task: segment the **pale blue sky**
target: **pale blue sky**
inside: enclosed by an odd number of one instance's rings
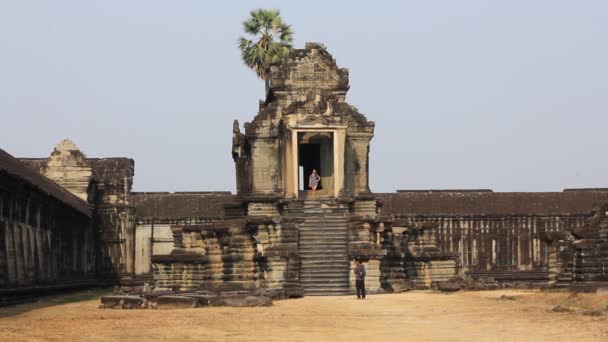
[[[135,191],[234,190],[234,168],[230,153],[232,120],[249,121],[255,114],[264,83],[241,63],[236,41],[250,9],[279,7],[285,20],[295,28],[295,47],[301,48],[307,40],[324,42],[341,67],[350,68],[351,88],[347,100],[376,122],[376,133],[372,142],[370,172],[372,191],[387,192],[399,189],[447,188],[490,188],[500,191],[559,191],[565,187],[608,187],[608,1],[309,1],[54,1],[0,0],[0,147],[19,157],[46,157],[59,140],[70,137],[90,157],[126,156],[136,159]]]

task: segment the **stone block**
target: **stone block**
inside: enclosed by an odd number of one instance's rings
[[[112,295],[110,296],[102,296],[100,308],[109,309],[141,309],[144,301],[141,297],[137,296],[119,295]]]
[[[192,308],[196,308],[199,306],[199,302],[197,298],[191,296],[175,295],[165,295],[159,296],[156,300],[156,309],[173,309]]]
[[[459,283],[447,281],[438,281],[440,282],[436,282],[437,290],[441,291],[442,292],[453,292],[461,290],[461,287]]]

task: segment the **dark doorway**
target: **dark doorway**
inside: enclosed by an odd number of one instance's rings
[[[321,170],[321,144],[310,144],[299,144],[299,151],[298,155],[299,159],[298,164],[299,168],[303,174],[298,178],[305,183],[301,187],[305,190],[310,190],[308,183],[311,174],[313,169],[316,169],[317,173],[322,177]],[[323,189],[321,180],[318,185],[317,190]]]

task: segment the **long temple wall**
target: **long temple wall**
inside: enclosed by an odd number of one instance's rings
[[[354,258],[367,262],[367,285],[371,291],[429,288],[458,274],[512,281],[592,286],[608,283],[608,205],[608,189],[576,189],[550,193],[495,193],[490,190],[431,190],[373,194],[369,185],[369,151],[376,124],[345,101],[349,85],[349,69],[341,68],[321,43],[307,43],[304,49],[294,49],[281,63],[271,67],[271,88],[253,120],[244,124],[244,134],[236,120],[233,125],[232,154],[236,166],[237,195],[226,192],[133,193],[134,160],[126,158],[87,158],[71,140],[60,141],[48,158],[17,160],[0,149],[0,295],[39,286],[84,282],[93,279],[125,285],[140,285],[148,281],[158,289],[202,289],[223,290],[260,289],[282,291],[288,296],[349,294],[355,277],[348,263]],[[300,168],[321,171],[323,189],[314,195],[299,190]]]
[[[514,273],[522,271],[533,271],[546,272],[548,265],[548,244],[542,237],[544,233],[571,230],[583,225],[588,215],[562,216],[523,216],[493,217],[477,216],[469,217],[423,216],[414,216],[410,218],[413,223],[436,223],[438,227],[438,240],[441,251],[458,253],[462,270],[466,273],[481,274],[486,273],[501,277],[500,273],[508,273],[507,277],[512,277]]]
[[[134,262],[135,255],[134,242],[135,222],[134,209],[129,202],[129,196],[132,187],[134,172],[134,160],[127,158],[87,158],[70,140],[64,140],[57,145],[49,158],[26,158],[19,160],[34,170],[51,179],[75,195],[89,202],[93,210],[93,225],[95,229],[97,272],[100,276],[106,279],[132,278],[135,269]]]
[[[440,250],[447,253],[456,253],[459,258],[459,272],[476,276],[491,276],[498,280],[548,281],[552,272],[550,262],[551,245],[545,237],[549,234],[557,232],[571,232],[583,227],[592,214],[594,204],[608,200],[608,191],[582,192],[542,193],[520,193],[516,194],[502,193],[402,193],[381,195],[381,200],[386,204],[382,210],[384,214],[391,214],[405,225],[412,226],[424,224],[434,224],[437,228],[437,243]]]
[[[19,294],[31,293],[64,286],[90,285],[94,283],[96,258],[95,237],[90,216],[86,211],[86,203],[76,198],[69,198],[72,194],[62,193],[57,185],[47,180],[40,180],[33,178],[42,176],[29,174],[24,165],[20,171],[25,174],[18,175],[0,169],[0,301],[7,296],[15,298]],[[59,196],[79,205],[78,210],[48,193],[57,190]]]

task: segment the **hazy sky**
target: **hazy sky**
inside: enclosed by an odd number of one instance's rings
[[[302,48],[307,40],[325,43],[340,67],[350,68],[351,88],[347,99],[377,124],[371,149],[370,178],[372,191],[387,192],[399,189],[455,188],[491,188],[498,191],[559,191],[565,187],[608,187],[608,1],[349,1],[54,1],[0,0],[0,147],[19,157],[46,157],[61,138],[70,138],[90,157],[126,156],[135,159],[135,191],[235,190],[234,167],[230,154],[232,122],[235,118],[242,122],[252,120],[263,92],[263,82],[242,64],[236,42],[250,9],[279,7],[285,20],[295,28],[295,47]]]

